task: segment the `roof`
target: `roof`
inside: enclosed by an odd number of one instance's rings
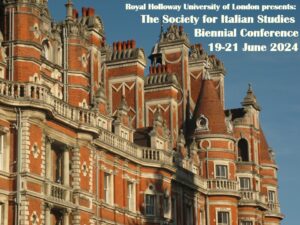
[[[202,115],[208,119],[208,131],[202,131],[206,133],[219,134],[227,134],[227,130],[225,122],[225,114],[223,108],[223,106],[218,94],[215,86],[213,80],[207,79],[208,80],[203,80],[202,85],[202,87],[200,91],[194,113],[194,123],[196,123],[197,119]],[[197,133],[197,128],[196,131]]]
[[[265,137],[264,133],[262,129],[260,129],[260,155],[259,153],[260,162],[265,163],[274,163],[274,162],[271,156],[269,151],[270,149],[270,148]]]

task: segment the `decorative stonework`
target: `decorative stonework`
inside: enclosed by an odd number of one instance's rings
[[[36,40],[37,39],[40,37],[41,33],[40,28],[39,30],[39,26],[36,22],[33,26],[33,27],[30,28],[30,31],[32,31]]]
[[[196,130],[199,131],[205,131],[210,129],[208,127],[209,123],[208,119],[209,118],[205,117],[202,113],[196,121],[196,126],[197,126]]]
[[[32,145],[32,149],[31,150],[33,155],[35,159],[38,158],[38,157],[40,153],[40,149],[38,147],[37,143],[35,143]]]
[[[82,164],[81,168],[82,170],[83,175],[86,176],[87,176],[89,170],[87,164],[85,160]]]
[[[33,211],[31,215],[30,222],[31,220],[32,225],[38,225],[39,223],[39,217],[36,211]]]

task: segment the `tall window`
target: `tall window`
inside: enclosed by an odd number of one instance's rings
[[[146,215],[155,215],[155,195],[150,194],[146,194],[145,197],[145,209]]]
[[[128,182],[127,185],[127,199],[128,209],[131,211],[135,211],[135,191],[134,184],[132,182]]]
[[[241,221],[241,225],[253,225],[253,222],[252,221],[248,221],[244,220],[245,221]]]
[[[241,161],[248,162],[249,160],[249,156],[248,143],[246,139],[243,138],[238,141],[238,160]]]
[[[57,183],[62,184],[63,182],[63,151],[62,151],[59,149],[53,149],[52,153],[53,177],[53,181]]]
[[[268,193],[268,199],[269,203],[275,203],[276,202],[276,198],[275,191],[269,190]]]
[[[4,168],[4,134],[0,134],[0,170],[3,170]]]
[[[227,167],[226,165],[216,165],[216,178],[219,179],[227,179],[228,176]]]
[[[112,184],[112,175],[108,173],[105,173],[104,176],[104,201],[109,204],[112,204],[112,195],[113,191],[112,188],[113,187]]]
[[[245,177],[241,177],[240,180],[240,189],[243,190],[249,190],[251,189],[250,182],[250,178]]]
[[[230,221],[229,212],[225,212],[222,211],[218,212],[217,217],[218,215],[218,225],[229,225],[230,223]]]

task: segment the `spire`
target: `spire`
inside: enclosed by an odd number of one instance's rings
[[[65,3],[66,9],[66,20],[68,21],[73,19],[73,5],[72,0],[68,0],[66,4]]]
[[[160,23],[160,40],[162,40],[164,31],[163,26],[162,18],[161,16]]]
[[[195,129],[195,133],[199,133],[223,134],[227,134],[227,130],[225,122],[225,115],[222,104],[214,84],[212,80],[207,79],[202,81],[202,86],[198,98],[195,108],[193,120],[194,125]]]
[[[241,102],[242,106],[253,106],[256,110],[260,111],[260,107],[258,103],[257,104],[256,96],[254,94],[252,87],[252,86],[249,82],[248,87],[248,89],[247,94],[244,99],[242,103]]]

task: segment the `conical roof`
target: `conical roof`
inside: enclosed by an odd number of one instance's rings
[[[203,133],[220,134],[227,134],[227,130],[225,122],[225,115],[222,104],[216,89],[213,81],[209,79],[202,80],[202,86],[200,91],[195,109],[194,116],[194,120],[196,127],[195,133],[200,133],[205,132]],[[196,121],[202,118],[207,119],[207,130],[199,128],[199,123],[201,123]],[[202,127],[204,125],[202,122]]]

